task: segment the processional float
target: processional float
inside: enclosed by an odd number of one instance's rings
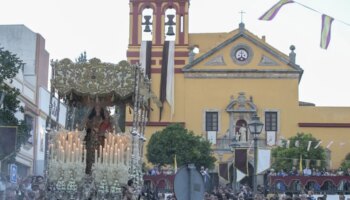
[[[130,65],[127,61],[122,61],[117,64],[104,63],[95,58],[85,62],[80,61],[75,63],[68,59],[51,62],[52,70],[51,90],[49,116],[55,115],[55,121],[50,117],[47,123],[47,130],[46,179],[47,189],[45,198],[54,199],[121,199],[122,187],[129,179],[133,179],[135,187],[140,189],[143,182],[141,169],[142,165],[143,145],[145,141],[144,133],[149,109],[149,103],[151,98],[157,101],[150,89],[150,82],[144,74],[139,65]],[[53,101],[55,96],[66,103],[67,107],[66,127],[59,127],[58,123],[59,115],[59,105],[53,114]],[[125,119],[127,107],[132,115],[132,126],[130,130],[125,130]]]

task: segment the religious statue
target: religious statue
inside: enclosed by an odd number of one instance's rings
[[[105,108],[102,108],[99,102],[97,102],[91,111],[88,117],[86,124],[86,131],[87,133],[85,138],[87,151],[87,161],[86,172],[87,174],[91,174],[91,169],[94,162],[95,155],[95,150],[98,150],[100,145],[104,147],[104,143],[105,135],[108,131],[111,131],[112,127],[110,122],[110,118],[109,113]]]
[[[246,129],[245,124],[242,124],[239,130],[240,140],[242,142],[247,142],[247,127]]]

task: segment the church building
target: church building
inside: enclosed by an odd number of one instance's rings
[[[253,138],[246,128],[256,114],[264,124],[263,132],[259,135],[258,147],[270,149],[280,144],[280,140],[289,138],[299,133],[310,133],[323,143],[319,144],[328,150],[328,167],[337,168],[350,150],[349,141],[343,138],[348,138],[350,133],[350,107],[317,107],[313,103],[303,102],[299,97],[299,85],[303,75],[303,68],[296,61],[295,47],[291,44],[288,56],[265,41],[265,36],[259,37],[247,29],[241,22],[236,29],[229,32],[205,33],[189,33],[189,12],[190,0],[130,0],[130,31],[127,59],[133,64],[140,63],[146,74],[151,79],[152,89],[163,105],[160,109],[152,102],[152,109],[147,125],[145,137],[149,139],[153,133],[160,130],[173,123],[181,123],[186,129],[191,130],[212,142],[215,155],[219,162],[225,162],[232,158],[232,152],[224,150],[229,148],[229,141],[238,134],[241,142],[249,146]]]

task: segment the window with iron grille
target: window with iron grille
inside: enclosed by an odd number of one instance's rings
[[[218,131],[218,112],[206,112],[206,131]]]
[[[265,131],[277,131],[277,112],[265,112]]]

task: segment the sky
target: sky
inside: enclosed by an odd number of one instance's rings
[[[298,2],[335,18],[332,27],[332,37],[327,51],[320,48],[321,23],[321,14],[310,10],[296,3],[285,5],[272,21],[261,21],[257,19],[279,0],[191,0],[189,15],[189,33],[229,32],[237,28],[241,20],[240,11],[244,10],[243,21],[247,29],[260,37],[265,35],[268,43],[288,55],[290,45],[296,45],[296,63],[305,70],[299,86],[299,100],[314,103],[318,106],[350,106],[350,66],[348,57],[350,57],[350,25],[342,24],[339,20],[350,24],[350,0],[295,0]],[[123,0],[4,0],[0,0],[2,8],[0,14],[0,24],[24,24],[33,31],[41,34],[46,39],[46,48],[50,55],[50,59],[56,59],[69,58],[74,60],[85,50],[88,58],[96,57],[105,62],[116,63],[125,59],[129,36],[129,0]]]

